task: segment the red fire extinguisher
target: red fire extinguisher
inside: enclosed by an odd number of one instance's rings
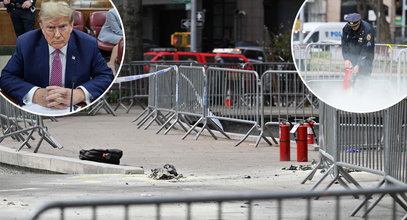
[[[345,72],[343,83],[343,89],[347,89],[351,86],[352,82],[351,83],[352,72],[352,68],[350,67],[351,68],[347,68],[346,67]]]
[[[312,121],[307,121],[307,123],[305,124],[307,128],[307,143],[310,144],[314,144],[315,136],[313,126],[314,126],[314,122]]]
[[[290,125],[287,123],[280,123],[279,127],[280,129],[280,140],[279,138],[280,146],[280,161],[290,161]]]
[[[297,137],[296,141],[297,145],[297,162],[307,162],[308,160],[308,152],[307,133],[307,127],[304,125],[302,124],[298,126],[297,131]]]

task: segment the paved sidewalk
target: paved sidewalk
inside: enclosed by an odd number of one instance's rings
[[[161,167],[167,163],[173,164],[181,173],[199,175],[237,175],[254,172],[266,175],[270,175],[275,168],[280,169],[296,162],[296,152],[295,143],[291,144],[291,162],[279,162],[279,150],[278,145],[269,146],[263,140],[256,149],[253,140],[245,142],[238,147],[234,147],[237,140],[229,140],[220,136],[218,140],[214,140],[206,131],[197,141],[192,134],[184,140],[180,140],[184,133],[181,129],[170,131],[167,135],[154,133],[160,128],[155,123],[148,129],[137,129],[136,123],[131,123],[142,110],[138,107],[133,107],[130,113],[126,114],[121,108],[118,112],[117,118],[107,114],[102,110],[97,116],[72,116],[58,118],[58,123],[46,119],[45,124],[52,135],[65,147],[61,150],[52,148],[48,143],[44,142],[40,148],[38,153],[73,158],[78,158],[80,149],[105,148],[116,148],[124,151],[121,165],[141,167],[148,173],[151,169]],[[16,149],[19,143],[8,137],[0,144]],[[317,152],[309,149],[309,160],[318,159]],[[32,150],[24,147],[24,151],[32,152]],[[36,140],[29,142],[34,145]],[[242,135],[234,136],[239,139]]]

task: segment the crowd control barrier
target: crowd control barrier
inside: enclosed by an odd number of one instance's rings
[[[105,199],[83,200],[66,200],[49,202],[35,209],[29,219],[33,220],[50,218],[57,219],[75,219],[80,212],[80,218],[93,219],[170,219],[244,219],[309,219],[318,220],[333,219],[337,220],[349,218],[349,208],[356,205],[358,201],[349,197],[355,195],[365,198],[372,196],[388,195],[393,196],[407,192],[407,187],[392,187],[383,189],[373,189],[330,191],[266,192],[259,192],[219,193],[211,195],[184,195],[148,197],[118,198],[110,197]],[[396,205],[396,199],[394,198],[385,204],[375,214],[363,216],[364,219],[405,219],[404,213],[399,211],[400,207]],[[321,197],[325,198],[322,200],[314,200]]]
[[[208,108],[211,113],[207,115],[208,118],[231,121],[242,123],[251,124],[252,126],[246,134],[236,145],[237,146],[245,140],[254,129],[260,129],[259,120],[259,90],[258,83],[259,79],[258,74],[254,71],[212,67],[211,67],[206,70],[208,86],[207,84],[208,98]]]
[[[316,189],[327,176],[331,175],[335,178],[331,179],[325,188],[326,189],[330,188],[336,181],[348,190],[351,187],[347,184],[352,184],[359,189],[362,186],[344,169],[353,169],[383,176],[383,179],[378,183],[378,187],[393,185],[398,185],[405,186],[407,182],[407,170],[405,160],[406,156],[405,150],[407,146],[406,140],[407,136],[407,98],[399,103],[387,109],[381,111],[370,113],[351,113],[339,110],[320,102],[320,153],[321,157],[318,166],[304,179],[303,183],[312,178],[318,168],[327,167],[327,172],[313,185],[312,190]],[[404,193],[395,197],[397,203],[407,211],[407,197]],[[364,216],[374,208],[384,196],[379,196],[370,205],[363,215]],[[364,200],[354,211],[351,215],[355,215],[368,200]]]
[[[268,116],[269,120],[269,123],[277,124],[281,121],[279,119],[283,118],[289,121],[294,121],[297,119],[305,120],[306,118],[318,116],[318,99],[306,88],[296,71],[285,71],[275,70],[273,71],[267,71],[262,75],[261,82],[262,94],[261,94],[263,101],[262,110],[263,114],[262,117]]]
[[[151,119],[145,128],[147,128],[155,121],[160,127],[157,133],[161,132],[165,127],[165,135],[177,124],[186,132],[182,139],[186,138],[193,131],[197,133],[195,139],[199,137],[205,129],[216,139],[215,135],[210,128],[217,130],[226,138],[230,138],[224,131],[222,122],[229,121],[245,124],[250,126],[245,132],[244,137],[235,145],[238,146],[252,134],[258,137],[255,146],[257,147],[261,139],[272,145],[271,141],[266,137],[265,132],[267,126],[280,124],[281,119],[302,122],[318,115],[317,108],[318,101],[305,87],[295,71],[288,70],[272,71],[266,71],[260,79],[256,71],[231,68],[207,67],[185,66],[149,65],[149,74],[120,77],[116,82],[122,82],[149,78],[149,93],[148,106],[135,120],[140,129],[149,119]],[[277,144],[275,137],[271,134],[271,139]],[[202,124],[200,131],[196,128]]]
[[[23,147],[32,148],[30,141],[35,139],[33,135],[36,130],[39,136],[39,139],[35,148],[33,152],[37,153],[41,145],[44,140],[52,146],[52,147],[61,149],[63,147],[50,133],[47,128],[44,124],[42,116],[37,115],[29,113],[19,108],[12,104],[2,96],[0,96],[0,122],[2,133],[0,136],[0,143],[6,138],[11,138],[17,141],[22,142],[17,150],[20,151]]]
[[[261,110],[260,114],[261,120],[261,134],[257,140],[256,147],[261,139],[267,140],[264,135],[269,126],[277,126],[283,122],[296,123],[301,123],[314,118],[318,117],[318,99],[306,88],[296,71],[270,70],[263,73],[261,79]],[[274,137],[274,133],[270,135],[276,144],[277,143]]]
[[[165,125],[165,121],[167,120],[167,117],[172,115],[176,113],[177,103],[177,88],[176,90],[178,71],[178,66],[168,66],[156,65],[150,67],[153,73],[148,77],[149,81],[149,92],[148,107],[133,121],[136,121],[140,118],[145,114],[147,115],[138,122],[138,128],[142,127],[148,120],[148,119],[152,118],[147,124],[145,128],[146,130],[154,121],[161,125]],[[132,81],[138,81],[136,80],[129,80]]]
[[[143,109],[146,107],[143,101],[148,98],[149,92],[149,78],[144,78],[139,80],[125,81],[114,84],[111,90],[114,91],[118,91],[118,96],[119,96],[117,104],[113,111],[115,111],[120,107],[124,108],[127,113],[131,110],[135,102],[139,104]],[[155,68],[156,65],[181,65],[190,66],[197,62],[195,61],[133,61],[128,64],[123,64],[122,69],[121,67],[120,77],[134,75],[142,75],[151,72],[151,68]]]
[[[242,69],[246,69],[244,70],[250,69],[256,71],[259,75],[260,78],[261,76],[261,74],[269,70],[296,70],[294,63],[290,62],[266,62],[262,63],[247,63],[243,65]]]
[[[406,82],[407,74],[407,49],[404,49],[400,51],[398,60],[397,71],[397,80],[402,83],[398,83],[401,85],[405,83],[403,82]]]
[[[113,84],[111,91],[118,91],[118,99],[117,104],[113,111],[115,111],[120,107],[124,108],[127,113],[129,112],[135,102],[138,102],[143,107],[143,103],[139,99],[144,99],[148,97],[149,88],[148,87],[148,78],[144,78],[146,79],[142,79],[134,81],[127,81]],[[120,73],[120,77],[134,75],[141,75],[149,72],[148,67],[145,62],[132,62],[129,64],[123,64]]]
[[[295,48],[294,54],[300,73],[306,82],[317,80],[342,80],[343,76],[345,70],[341,44],[337,43],[311,43],[306,46],[305,53],[298,44]],[[372,69],[372,77],[379,79],[382,79],[390,76],[394,77],[397,76],[398,70],[398,66],[400,54],[404,47],[387,44],[376,44],[375,46],[374,59]]]
[[[114,110],[110,105],[106,99],[105,97],[101,97],[96,103],[91,106],[89,111],[88,114],[93,116],[97,114],[102,108],[109,114],[112,114],[113,116],[117,116]]]
[[[180,93],[179,100],[179,112],[184,118],[187,124],[193,124],[181,139],[185,139],[193,130],[197,133],[195,139],[199,137],[205,129],[207,130],[214,139],[217,139],[215,135],[208,126],[210,125],[212,126],[226,137],[229,138],[229,136],[224,133],[220,123],[219,122],[208,117],[208,115],[213,115],[212,111],[208,108],[208,104],[207,99],[208,95],[206,89],[208,84],[207,81],[207,77],[205,69],[202,67],[185,67],[181,66],[179,69],[179,89]],[[202,122],[202,127],[200,131],[195,131],[196,127]],[[199,118],[195,123],[191,118],[192,117]]]

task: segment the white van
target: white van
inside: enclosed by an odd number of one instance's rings
[[[304,22],[303,27],[304,38],[303,42],[299,42],[300,40],[300,35],[299,30],[294,30],[293,38],[293,42],[296,43],[306,44],[313,43],[341,43],[342,31],[347,22]]]

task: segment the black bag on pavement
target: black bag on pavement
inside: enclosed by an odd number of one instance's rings
[[[79,159],[83,160],[87,160],[112,164],[120,164],[120,158],[121,158],[123,154],[122,150],[116,149],[97,149],[83,150],[84,149],[80,150]]]

